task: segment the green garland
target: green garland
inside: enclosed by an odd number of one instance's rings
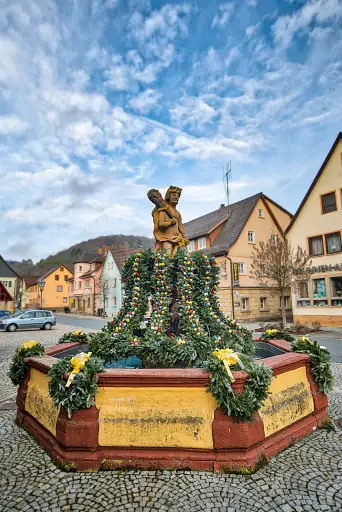
[[[90,356],[82,371],[76,374],[74,379],[70,387],[66,387],[66,383],[64,379],[65,374],[71,372],[74,368],[71,362],[71,356],[57,360],[48,373],[49,382],[48,385],[50,397],[52,398],[54,407],[63,406],[70,418],[73,412],[78,410],[92,407],[95,403],[95,397],[97,390],[97,373],[103,372],[103,361],[96,357]]]
[[[287,341],[291,343],[296,339],[291,335],[284,331],[282,331],[275,329],[268,329],[260,336],[260,340],[262,341],[273,340],[271,339],[283,340]]]
[[[320,392],[327,393],[333,390],[333,382],[334,382],[331,370],[331,357],[329,352],[324,346],[320,346],[316,341],[310,341],[308,337],[302,336],[292,342],[291,349],[295,352],[308,354],[310,356],[311,364],[311,370],[315,381]]]
[[[85,333],[81,330],[75,330],[77,331],[65,333],[60,339],[59,338],[58,344],[69,343],[76,342],[83,343],[87,343],[88,341],[88,337],[86,333]]]
[[[24,341],[21,345],[15,352],[11,362],[8,374],[11,380],[14,385],[19,385],[21,384],[25,374],[25,371],[28,370],[28,366],[23,360],[28,357],[39,356],[43,355],[45,351],[44,347],[36,341]]]
[[[233,416],[239,421],[251,420],[254,413],[258,411],[263,404],[269,393],[268,388],[272,380],[272,370],[263,364],[258,364],[245,355],[239,353],[239,358],[243,364],[244,370],[250,374],[245,384],[243,393],[235,393],[231,385],[231,381],[223,363],[219,358],[212,354],[204,366],[210,374],[210,383],[207,389],[215,398],[218,404],[223,410],[225,414]],[[240,370],[239,365],[233,365],[232,370]]]

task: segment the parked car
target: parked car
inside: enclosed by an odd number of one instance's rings
[[[54,315],[51,311],[43,310],[21,310],[16,312],[8,317],[4,318],[5,317],[0,318],[0,329],[12,332],[16,331],[18,329],[37,329],[37,328],[49,330],[56,324],[56,319]]]
[[[9,316],[10,315],[11,315],[10,311],[6,310],[0,310],[0,318]]]

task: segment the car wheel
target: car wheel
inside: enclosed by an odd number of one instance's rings
[[[46,330],[51,330],[52,326],[53,325],[49,322],[47,322],[46,324],[45,322],[43,329]]]
[[[15,324],[10,324],[9,326],[8,324],[7,331],[11,332],[15,332],[17,329],[17,325]]]

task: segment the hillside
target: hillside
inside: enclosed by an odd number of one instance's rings
[[[126,242],[128,243],[129,247],[134,248],[141,246],[143,248],[154,248],[154,239],[142,236],[126,235],[107,235],[83,241],[46,258],[41,260],[35,264],[30,259],[19,261],[8,261],[12,268],[20,275],[37,276],[41,275],[50,269],[62,264],[73,268],[73,262],[84,252],[97,253],[100,246],[119,244]]]

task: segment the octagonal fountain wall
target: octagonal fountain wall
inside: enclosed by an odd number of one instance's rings
[[[67,470],[91,470],[125,468],[160,469],[185,469],[250,472],[256,469],[270,458],[328,421],[326,395],[318,391],[310,370],[309,355],[290,352],[290,345],[284,341],[272,340],[268,348],[278,349],[283,353],[261,360],[272,369],[274,377],[269,389],[271,393],[260,410],[253,416],[252,421],[239,422],[223,413],[210,393],[205,392],[209,382],[209,373],[201,369],[108,369],[99,375],[95,407],[74,412],[69,420],[63,408],[54,409],[48,391],[48,380],[46,375],[60,353],[80,346],[76,343],[59,345],[48,349],[45,356],[27,358],[29,369],[18,391],[16,421],[30,432],[50,454],[52,459]],[[248,375],[245,371],[233,372],[235,380],[232,386],[235,393],[242,392]]]

